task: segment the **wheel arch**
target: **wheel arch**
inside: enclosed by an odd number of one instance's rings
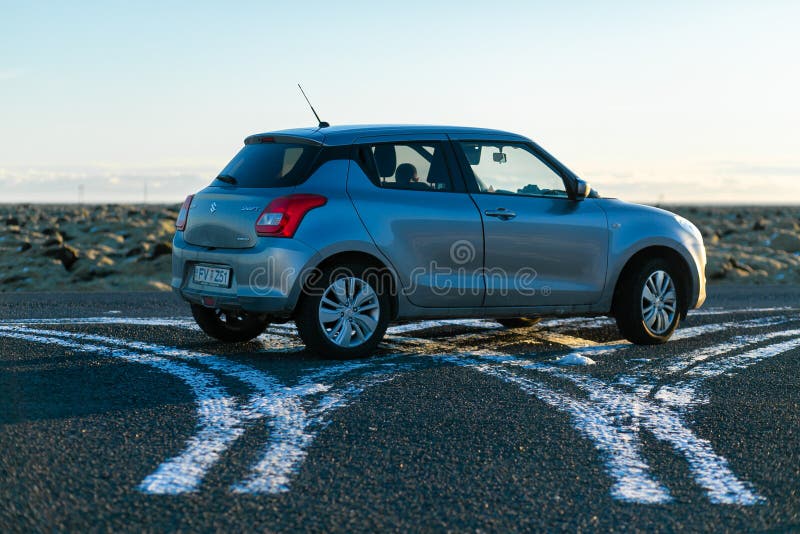
[[[396,274],[385,261],[372,253],[361,250],[347,250],[333,253],[325,257],[308,270],[301,283],[301,290],[296,302],[299,303],[316,278],[314,273],[319,273],[326,269],[348,263],[362,263],[374,268],[380,282],[387,284],[390,304],[390,320],[397,317],[399,307],[398,292],[398,283]]]
[[[675,248],[663,244],[647,246],[638,250],[629,257],[620,271],[615,282],[611,308],[612,314],[615,310],[621,287],[634,271],[639,268],[647,261],[654,259],[663,259],[669,264],[680,279],[679,309],[682,319],[686,317],[688,310],[692,305],[693,296],[695,292],[695,282],[690,263],[684,255]]]

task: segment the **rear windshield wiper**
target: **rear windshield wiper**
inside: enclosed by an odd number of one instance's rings
[[[236,185],[238,183],[237,182],[236,178],[230,175],[226,174],[222,174],[216,177],[216,179],[227,183],[232,185]]]

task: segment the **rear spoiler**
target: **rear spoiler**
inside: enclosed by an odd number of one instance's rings
[[[322,146],[323,143],[319,141],[305,137],[280,134],[275,135],[265,134],[257,134],[246,137],[244,141],[245,145],[268,143],[304,144],[314,146]]]

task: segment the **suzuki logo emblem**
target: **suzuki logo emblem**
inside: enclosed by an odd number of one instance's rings
[[[210,208],[210,213],[213,214],[217,211],[217,207],[216,202],[212,202]]]

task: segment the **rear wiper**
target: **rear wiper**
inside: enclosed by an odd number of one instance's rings
[[[236,178],[230,175],[226,174],[222,174],[216,177],[216,179],[230,184],[236,186],[237,182]]]

